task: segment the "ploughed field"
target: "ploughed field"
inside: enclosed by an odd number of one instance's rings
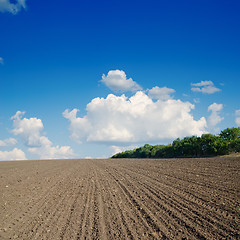
[[[176,159],[116,159],[30,161],[8,162],[0,162],[0,185],[1,189],[0,208],[0,239],[111,239],[222,239],[240,239],[240,158]]]

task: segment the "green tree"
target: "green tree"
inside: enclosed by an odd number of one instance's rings
[[[204,156],[216,156],[217,154],[217,137],[211,134],[203,134],[201,137],[201,155]]]
[[[232,127],[234,128],[228,128],[222,131],[221,132],[219,135],[221,137],[228,140],[237,140],[235,139],[240,138],[240,127],[236,128]]]
[[[210,134],[204,134],[200,137],[193,136],[191,137],[186,137],[181,140],[179,138],[173,141],[173,143],[168,145],[159,145],[153,146],[146,144],[142,147],[116,154],[112,158],[161,158],[184,157],[201,157],[223,155],[228,154],[232,152],[240,152],[240,127],[236,128],[228,128],[224,130],[217,136]]]

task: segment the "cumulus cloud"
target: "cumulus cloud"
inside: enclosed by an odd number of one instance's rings
[[[175,90],[170,88],[164,87],[160,88],[157,86],[153,87],[152,89],[148,90],[148,96],[153,99],[156,99],[167,100],[172,98],[171,94],[175,92]]]
[[[215,103],[211,104],[208,108],[208,111],[217,112],[221,111],[223,108],[223,104],[220,104]]]
[[[138,85],[134,80],[133,82],[132,78],[127,79],[125,72],[121,70],[112,70],[108,72],[108,73],[106,77],[104,73],[102,76],[102,78],[100,81],[113,91],[118,92],[123,92],[130,91],[134,92],[142,89],[140,85]]]
[[[53,147],[51,142],[48,143],[50,144],[43,145],[39,147],[37,147],[29,148],[28,151],[33,154],[37,155],[41,158],[39,159],[65,159],[73,157],[74,155],[73,151],[70,146],[59,146]]]
[[[4,61],[2,57],[0,57],[0,64],[4,65],[2,64],[4,64]],[[1,1],[2,0],[0,0],[0,1]]]
[[[22,8],[26,9],[26,0],[16,0],[15,3],[13,3],[9,0],[0,0],[0,12],[9,12],[13,14],[17,14]]]
[[[15,146],[17,144],[17,140],[14,138],[7,138],[9,139],[1,140],[0,141],[0,147]]]
[[[240,109],[238,110],[236,110],[235,113],[236,117],[235,121],[238,127],[240,127]]]
[[[208,111],[212,112],[211,113],[208,119],[208,126],[210,129],[213,128],[223,120],[224,118],[219,115],[221,110],[223,109],[223,105],[221,104],[214,103],[212,104],[208,107]]]
[[[204,94],[213,94],[213,93],[221,91],[221,89],[215,87],[212,81],[202,81],[199,83],[192,83],[191,86],[195,86],[190,89],[194,92],[200,92]]]
[[[3,161],[12,160],[27,160],[27,159],[24,152],[21,149],[15,148],[11,151],[0,151],[0,159],[1,161],[5,160]]]
[[[25,113],[26,112],[17,111],[17,112],[11,119],[13,120],[13,124],[14,130],[13,128],[12,133],[15,135],[19,135],[25,142],[25,143],[28,147],[32,147],[41,146],[43,142],[47,140],[43,138],[42,139],[41,132],[44,128],[41,119],[33,118],[28,119],[26,118],[22,118]]]
[[[28,149],[29,152],[37,155],[42,159],[65,158],[69,158],[73,156],[73,150],[68,146],[61,146],[63,147],[58,146],[54,147],[52,142],[45,136],[41,133],[44,127],[42,122],[41,119],[33,118],[22,118],[25,113],[25,112],[18,111],[11,119],[13,120],[13,127],[12,133],[21,137],[29,148]]]
[[[27,159],[24,152],[21,149],[15,148],[13,150],[9,151],[0,151],[0,161],[15,160],[25,160]],[[17,140],[14,138],[7,138],[9,139],[0,140],[0,147],[11,147],[16,145],[17,144]]]
[[[192,117],[191,110],[195,107],[191,103],[178,100],[169,99],[164,101],[159,99],[155,102],[142,91],[139,91],[128,99],[125,95],[119,96],[110,93],[106,98],[95,98],[86,106],[87,114],[82,117],[77,117],[77,108],[70,111],[67,109],[63,112],[63,116],[70,121],[70,129],[71,137],[76,141],[98,142],[107,143],[113,145],[117,145],[121,143],[127,144],[132,143],[138,143],[142,142],[171,140],[175,138],[190,135],[200,135],[205,132],[206,122],[204,117],[197,121]]]

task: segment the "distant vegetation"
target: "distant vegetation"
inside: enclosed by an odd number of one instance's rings
[[[142,147],[120,153],[115,154],[112,158],[164,158],[187,157],[205,157],[223,155],[229,154],[235,152],[240,152],[240,127],[236,128],[228,128],[224,130],[218,135],[204,134],[200,137],[193,136],[191,137],[186,137],[181,140],[179,138],[173,141],[172,144],[166,145],[157,145],[153,146],[146,144]]]

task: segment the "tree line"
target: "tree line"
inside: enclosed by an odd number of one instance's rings
[[[224,155],[229,154],[235,152],[240,152],[240,127],[236,128],[228,128],[222,131],[217,135],[208,134],[204,134],[200,137],[195,136],[189,137],[185,137],[182,139],[177,139],[172,142],[172,144],[164,145],[157,145],[153,146],[148,144],[133,150],[128,150],[124,152],[113,155],[112,158],[164,158],[187,157],[206,157]]]

